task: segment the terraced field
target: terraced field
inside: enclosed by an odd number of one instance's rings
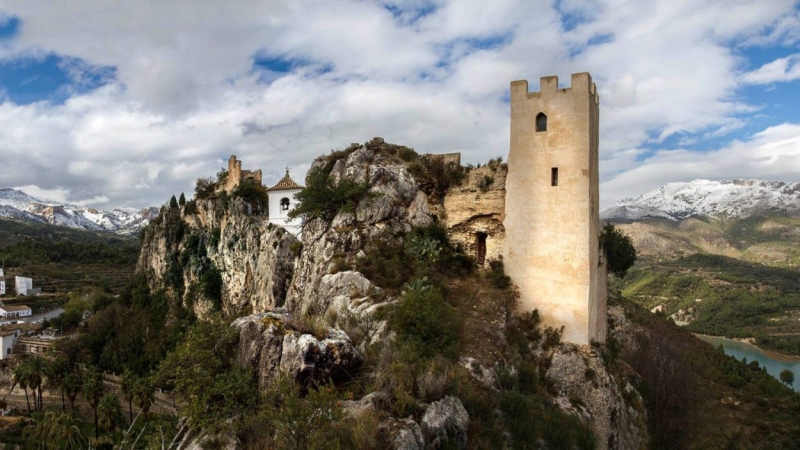
[[[34,287],[41,287],[44,293],[62,294],[91,287],[100,287],[110,292],[115,292],[123,285],[134,270],[139,251],[137,238],[120,236],[114,234],[83,231],[61,227],[0,219],[0,259],[5,260],[5,274],[9,291],[13,284],[13,278],[18,275],[34,278]]]

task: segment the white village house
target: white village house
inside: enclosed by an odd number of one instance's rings
[[[17,276],[15,278],[15,286],[17,295],[20,296],[36,295],[41,293],[41,288],[33,288],[32,278],[29,278]]]
[[[31,308],[25,305],[5,305],[0,302],[0,317],[7,319],[10,318],[24,317],[31,316],[32,312]]]
[[[13,348],[16,343],[18,337],[20,336],[21,330],[17,329],[11,330],[4,330],[0,331],[0,360],[7,359],[12,352]]]
[[[6,293],[6,286],[3,269],[1,267],[0,270],[0,296],[5,295]]]

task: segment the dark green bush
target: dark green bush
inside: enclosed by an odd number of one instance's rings
[[[490,270],[486,274],[487,279],[491,282],[492,286],[499,289],[508,289],[511,285],[511,278],[505,274],[502,260],[489,260]]]
[[[308,175],[306,188],[296,195],[299,204],[289,214],[289,218],[294,218],[304,216],[308,219],[319,218],[330,221],[341,211],[354,211],[359,202],[369,195],[368,191],[369,187],[367,183],[360,183],[343,176],[338,183],[334,182],[323,168],[316,168]]]
[[[434,286],[426,286],[414,289],[405,292],[400,302],[392,309],[389,319],[390,326],[398,334],[398,340],[412,347],[422,356],[428,358],[440,353],[452,358],[457,356],[460,321],[456,310],[444,298],[440,289]]]
[[[185,207],[184,210],[184,214],[186,215],[190,215],[197,214],[198,212],[197,206],[195,200],[190,200],[192,201],[187,202]]]
[[[290,253],[296,257],[297,257],[301,254],[303,247],[303,243],[300,241],[295,241],[290,244],[289,251]]]
[[[412,149],[407,147],[401,146],[397,151],[397,156],[402,160],[406,162],[410,162],[416,160],[419,156],[416,151]]]
[[[220,271],[213,265],[204,271],[200,278],[200,288],[203,294],[212,301],[215,307],[215,310],[219,310],[221,305],[222,285],[222,279]]]
[[[216,185],[213,178],[197,178],[195,186],[195,199],[205,199],[210,197],[213,193]]]
[[[622,278],[633,265],[637,258],[636,250],[630,237],[627,236],[615,228],[613,224],[607,223],[601,231],[599,239],[601,249],[606,253],[608,264],[608,270],[616,276]]]
[[[235,197],[238,197],[253,206],[254,212],[259,213],[267,211],[268,205],[268,194],[265,186],[261,184],[248,181],[242,181],[231,194]]]
[[[434,155],[423,155],[418,158],[408,165],[408,170],[419,184],[421,189],[435,200],[442,201],[446,192],[449,187],[458,185],[463,181],[466,176],[466,172],[463,167],[452,162],[445,162],[444,158]]]

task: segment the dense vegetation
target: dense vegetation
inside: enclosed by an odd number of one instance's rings
[[[622,298],[615,298],[610,304],[623,306],[632,322],[648,331],[637,337],[638,350],[624,353],[620,357],[630,364],[641,377],[637,388],[643,395],[648,406],[652,443],[655,448],[673,449],[682,448],[784,449],[797,448],[800,437],[800,395],[786,388],[755,361],[747,363],[725,355],[721,347],[716,349],[694,337],[691,333]],[[612,340],[607,346],[612,348],[618,344]]]
[[[137,244],[136,239],[107,233],[98,233],[74,230],[64,227],[15,221],[6,219],[0,219],[0,259],[4,259],[7,266],[20,266],[28,264],[57,263],[86,264],[93,263],[123,266],[135,264],[137,256]]]
[[[634,264],[637,258],[636,250],[630,237],[622,233],[612,223],[607,223],[600,232],[599,239],[601,249],[605,252],[609,272],[614,275],[621,278],[625,276],[627,272]]]
[[[363,392],[382,391],[390,395],[393,410],[398,417],[420,414],[418,404],[435,400],[446,394],[455,395],[463,401],[471,417],[469,439],[473,448],[491,448],[504,440],[503,432],[510,433],[513,448],[523,449],[540,439],[557,448],[593,448],[593,434],[576,419],[565,414],[551,402],[546,377],[546,359],[530,351],[541,343],[546,349],[559,342],[560,332],[550,329],[540,331],[539,317],[535,314],[510,319],[510,326],[504,330],[508,344],[487,349],[475,344],[476,337],[490,329],[490,316],[468,314],[478,308],[494,312],[510,311],[515,304],[516,295],[502,269],[502,262],[493,260],[490,271],[477,272],[473,260],[448,242],[444,228],[435,226],[414,229],[410,234],[380,238],[373,242],[365,256],[354,261],[355,266],[387,291],[401,294],[401,300],[397,305],[384,311],[390,327],[398,336],[394,342],[370,348],[365,366],[356,385],[371,386]],[[502,376],[500,395],[491,395],[456,363],[458,356],[471,355],[480,356],[494,351],[502,352],[508,365]],[[499,417],[494,411],[504,412]]]
[[[668,316],[682,309],[687,313],[691,307],[693,320],[686,328],[699,333],[736,338],[755,337],[758,345],[793,354],[800,354],[800,275],[800,271],[794,269],[768,266],[716,255],[697,254],[670,261],[646,261],[632,269],[619,287],[624,295],[650,309],[662,304]]]
[[[368,196],[368,184],[355,181],[347,177],[342,177],[337,183],[330,178],[330,171],[326,172],[324,167],[313,168],[306,180],[306,188],[295,195],[299,203],[296,208],[289,212],[289,218],[304,217],[308,219],[319,218],[330,221],[340,211],[353,212],[361,199]]]
[[[44,292],[65,292],[99,286],[110,291],[119,289],[134,270],[138,254],[138,243],[135,237],[128,237],[113,234],[70,229],[65,227],[0,219],[0,259],[5,261],[5,275],[8,280],[16,276],[33,277],[35,286],[42,287]],[[13,291],[13,283],[7,283],[7,288]]]

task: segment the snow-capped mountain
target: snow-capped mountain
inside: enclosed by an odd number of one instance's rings
[[[717,181],[703,180],[695,180],[690,182],[682,182],[670,183],[634,199],[624,199],[601,211],[600,215],[602,220],[632,221],[650,218],[665,218],[677,221],[688,217],[702,215],[718,218],[732,218],[741,219],[771,211],[794,215],[800,213],[800,182],[790,182],[750,180]]]
[[[157,216],[159,212],[158,208],[152,207],[139,210],[131,208],[117,208],[110,212],[34,198],[21,191],[4,187],[0,192],[0,217],[6,217],[10,218],[95,231],[107,231],[122,234],[131,234],[135,233],[148,224],[150,220]]]

